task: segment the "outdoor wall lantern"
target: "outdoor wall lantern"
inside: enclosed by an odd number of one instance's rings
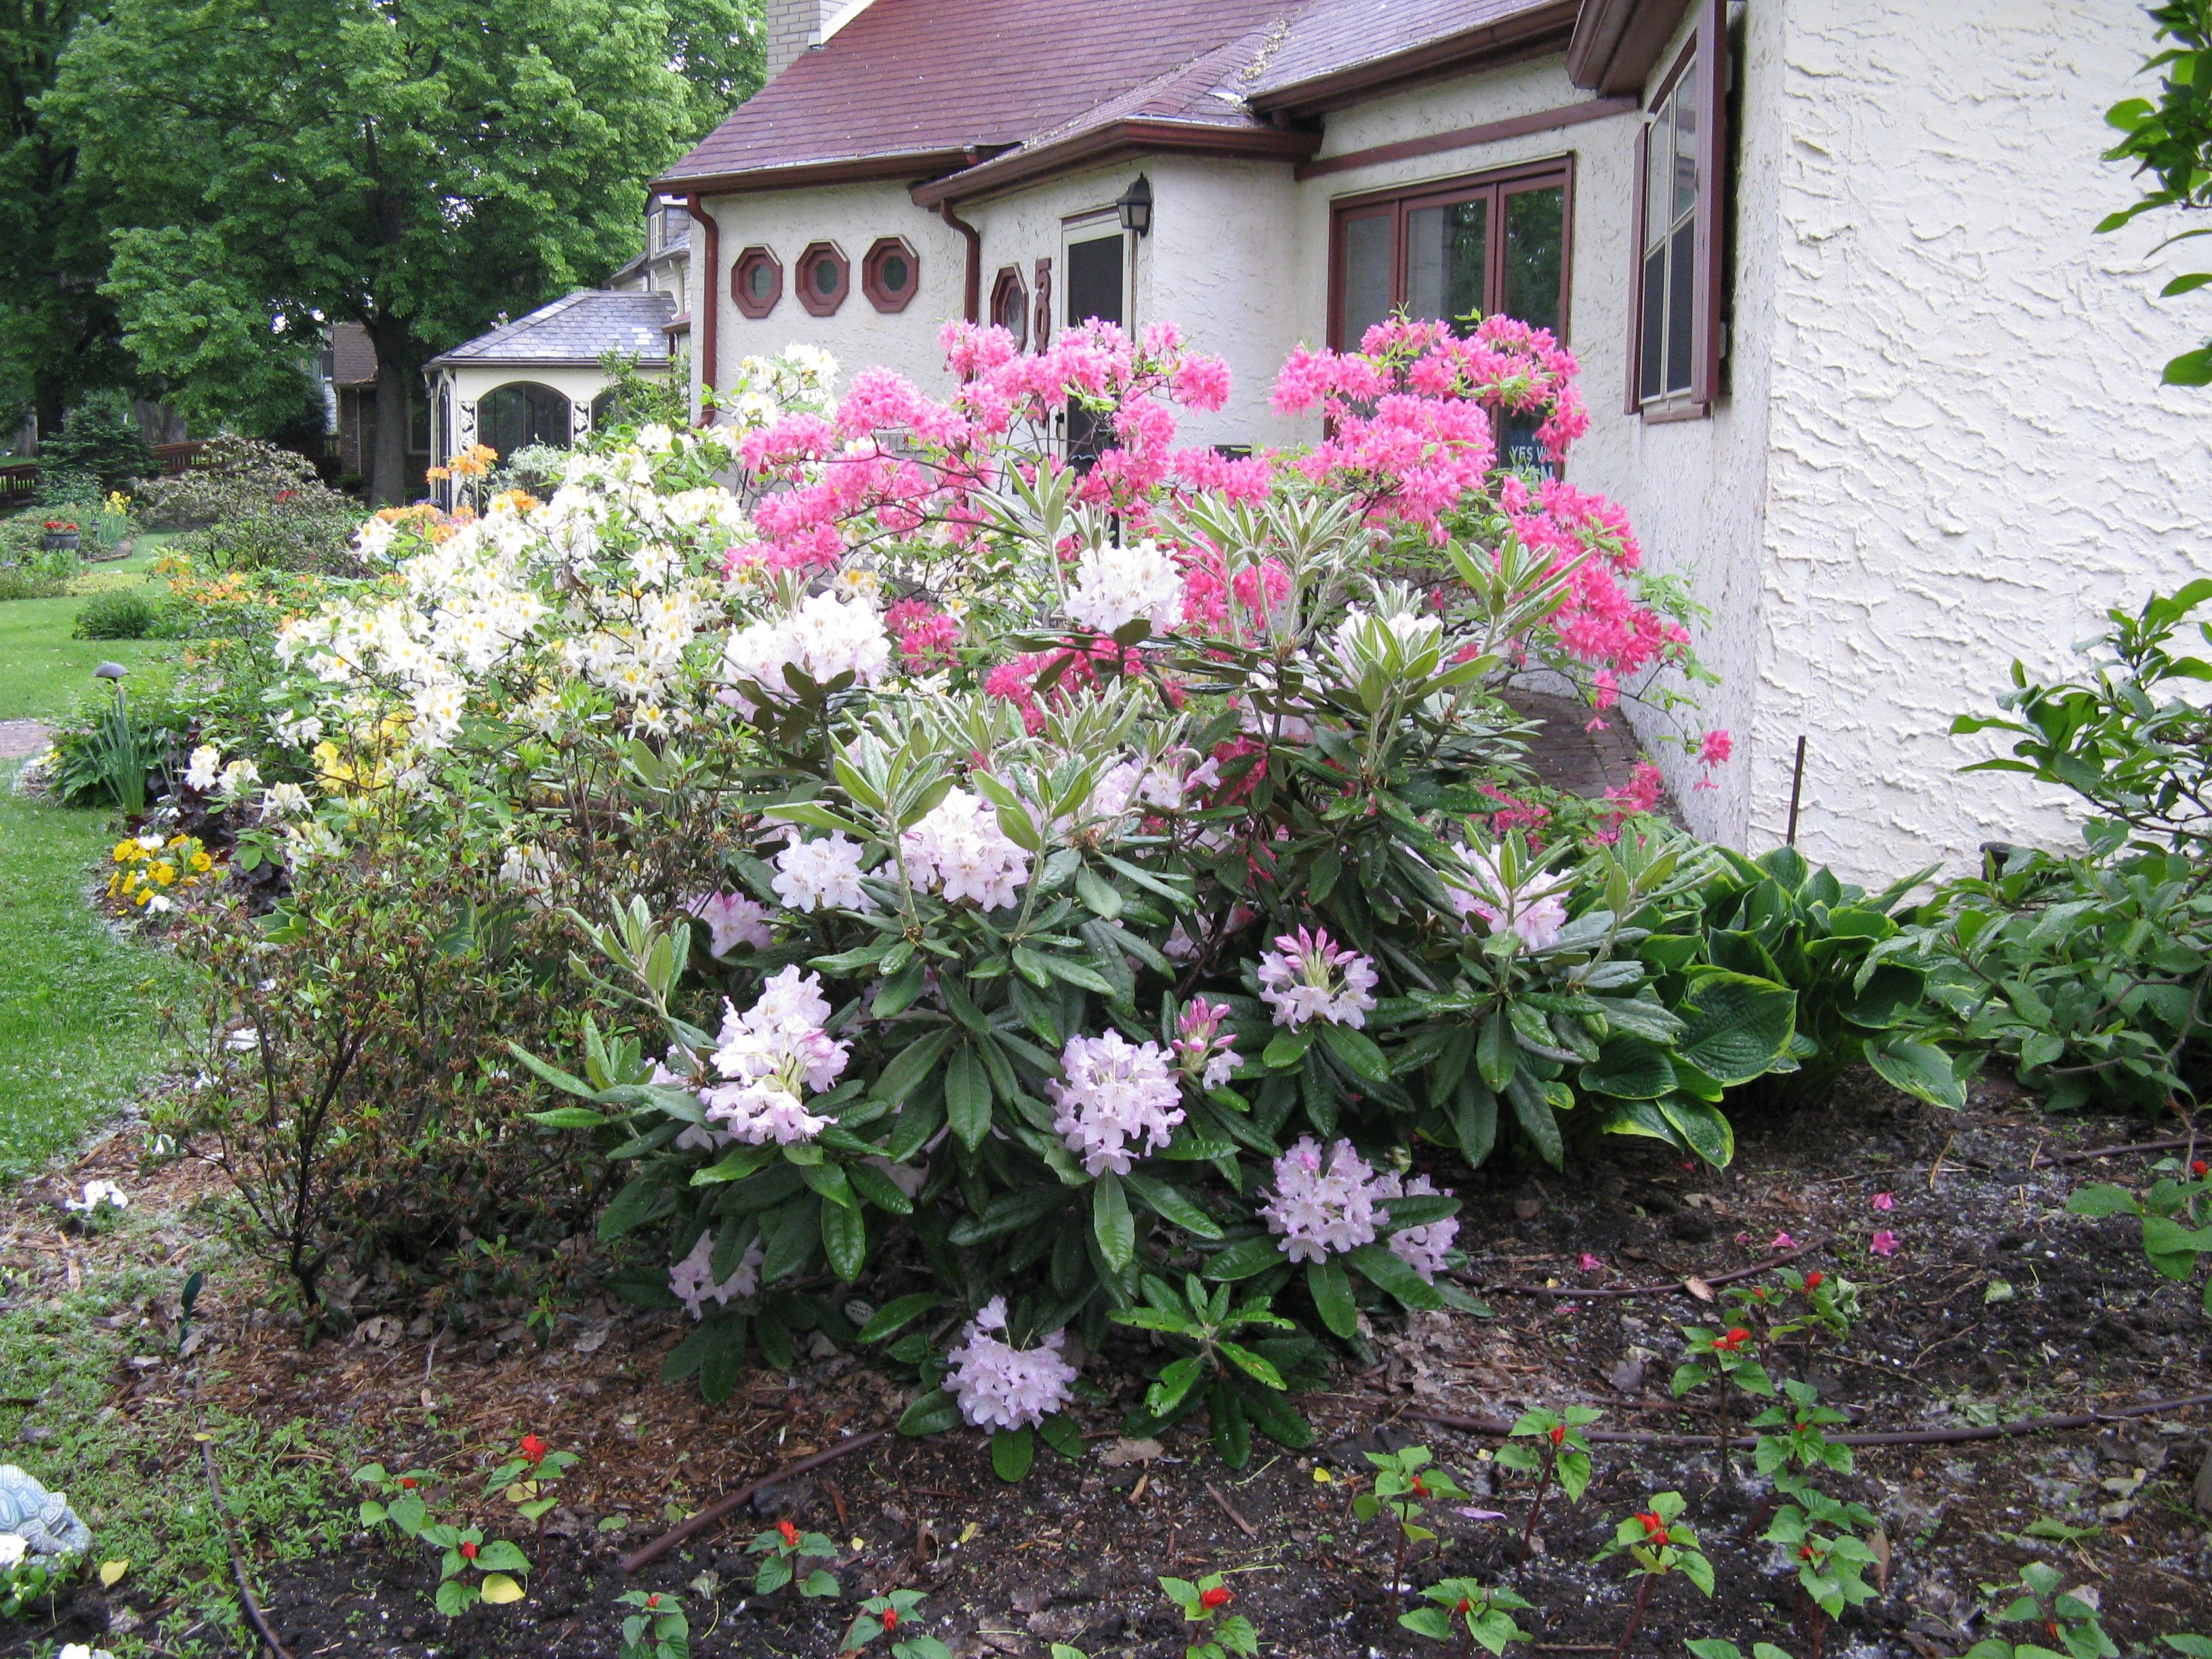
[[[1148,234],[1151,228],[1153,200],[1152,188],[1146,177],[1140,173],[1125,192],[1115,203],[1121,228],[1141,237]]]

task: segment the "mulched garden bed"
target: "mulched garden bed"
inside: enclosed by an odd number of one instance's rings
[[[1580,1505],[1547,1504],[1538,1555],[1515,1565],[1527,1484],[1493,1469],[1494,1438],[1433,1425],[1422,1413],[1510,1418],[1528,1406],[1600,1405],[1603,1429],[1698,1433],[1709,1425],[1666,1397],[1683,1324],[1716,1316],[1683,1285],[1774,1256],[1776,1235],[1832,1240],[1797,1261],[1864,1282],[1866,1319],[1802,1369],[1855,1430],[1951,1428],[2212,1394],[2212,1329],[2191,1288],[2153,1274],[2130,1220],[2087,1221],[2061,1212],[2074,1184],[2138,1177],[2153,1154],[2061,1163],[2066,1151],[2146,1139],[2140,1123],[2045,1117],[2003,1086],[1981,1086],[1966,1113],[1933,1111],[1857,1076],[1818,1109],[1740,1118],[1737,1164],[1719,1176],[1643,1142],[1614,1140],[1573,1176],[1501,1168],[1458,1178],[1474,1278],[1494,1316],[1433,1314],[1376,1334],[1373,1370],[1341,1365],[1327,1391],[1300,1398],[1321,1437],[1304,1455],[1260,1443],[1248,1470],[1227,1471],[1196,1432],[1170,1431],[1158,1448],[1118,1443],[1119,1409],[1086,1413],[1087,1455],[1072,1465],[1045,1451],[1021,1486],[1002,1486],[975,1434],[876,1443],[759,1495],[740,1512],[629,1577],[617,1557],[762,1474],[896,1420],[902,1387],[849,1354],[807,1358],[791,1376],[761,1370],[718,1407],[657,1380],[660,1358],[682,1334],[672,1317],[586,1305],[542,1352],[518,1321],[463,1341],[381,1321],[306,1354],[240,1279],[203,1296],[199,1399],[278,1425],[299,1418],[386,1462],[452,1470],[457,1503],[474,1495],[483,1464],[529,1429],[582,1457],[540,1542],[526,1601],[447,1621],[431,1610],[435,1553],[356,1535],[336,1555],[256,1571],[270,1621],[295,1656],[615,1656],[621,1592],[636,1586],[683,1595],[697,1655],[833,1655],[856,1597],[902,1585],[928,1591],[927,1627],[960,1656],[1042,1656],[1054,1640],[1132,1659],[1181,1654],[1181,1626],[1153,1580],[1224,1571],[1268,1653],[1318,1659],[1440,1651],[1396,1626],[1386,1522],[1358,1525],[1348,1506],[1373,1449],[1426,1443],[1473,1496],[1435,1512],[1443,1537],[1416,1559],[1413,1582],[1464,1573],[1517,1589],[1540,1653],[1612,1651],[1632,1597],[1620,1563],[1590,1564],[1614,1523],[1660,1489],[1682,1492],[1719,1576],[1710,1602],[1680,1581],[1662,1587],[1632,1653],[1678,1655],[1683,1637],[1777,1641],[1803,1659],[1795,1581],[1772,1547],[1735,1536],[1763,1505],[1763,1488],[1720,1477],[1707,1448],[1604,1444]],[[2212,1540],[2191,1492],[2212,1439],[2212,1407],[2196,1406],[2068,1433],[1860,1450],[1854,1476],[1825,1483],[1884,1516],[1885,1592],[1829,1636],[1830,1654],[1957,1656],[1984,1634],[1983,1590],[2040,1558],[2100,1594],[2106,1626],[2124,1648],[2184,1630],[2212,1635]],[[842,1602],[751,1597],[747,1537],[782,1516],[837,1539]],[[160,1367],[117,1376],[117,1405],[138,1419],[183,1493],[198,1474],[176,1379]],[[82,1589],[46,1638],[90,1639],[114,1616],[145,1629],[162,1609],[133,1602],[126,1579],[113,1603]],[[55,1189],[16,1194],[0,1260],[52,1233]],[[1126,1409],[1143,1387],[1133,1343],[1087,1370]],[[171,1167],[139,1200],[182,1202],[206,1189],[205,1173]],[[1673,1291],[1622,1298],[1507,1293],[1511,1284],[1566,1292],[1662,1282]],[[2086,1530],[2069,1541],[2026,1535],[2039,1520]],[[1894,1256],[1868,1254],[1877,1230],[1896,1234]]]

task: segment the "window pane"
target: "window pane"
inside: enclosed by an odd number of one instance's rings
[[[1644,252],[1663,246],[1672,219],[1668,184],[1673,165],[1671,105],[1662,105],[1649,126],[1644,188]]]
[[[1508,316],[1555,332],[1559,331],[1564,235],[1564,185],[1513,192],[1504,198],[1505,234],[1503,310]]]
[[[1448,319],[1458,331],[1465,331],[1468,317],[1480,317],[1486,305],[1487,198],[1413,210],[1407,216],[1407,309],[1413,318]]]
[[[1344,349],[1355,351],[1367,330],[1389,316],[1392,307],[1392,229],[1395,216],[1388,210],[1345,220],[1339,337]]]
[[[1674,162],[1673,171],[1673,198],[1669,221],[1677,220],[1693,210],[1697,187],[1696,167],[1698,111],[1697,96],[1698,70],[1694,62],[1683,72],[1671,97],[1674,106]]]
[[[1669,247],[1666,389],[1669,393],[1687,389],[1692,383],[1693,301],[1694,220],[1686,221],[1675,232]]]
[[[1650,252],[1644,259],[1642,296],[1641,356],[1638,385],[1640,397],[1648,399],[1664,394],[1663,379],[1666,311],[1666,258],[1663,246]]]
[[[1074,325],[1093,318],[1118,325],[1123,321],[1122,271],[1123,239],[1118,232],[1109,236],[1072,244],[1068,249],[1067,323]]]

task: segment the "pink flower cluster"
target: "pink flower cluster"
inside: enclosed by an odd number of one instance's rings
[[[1282,1242],[1281,1250],[1291,1261],[1321,1261],[1330,1253],[1346,1253],[1373,1242],[1388,1216],[1378,1213],[1377,1202],[1406,1196],[1437,1194],[1438,1190],[1427,1176],[1379,1173],[1360,1156],[1347,1139],[1336,1140],[1325,1158],[1318,1141],[1305,1135],[1274,1162],[1275,1192],[1258,1212]],[[1447,1267],[1459,1227],[1457,1218],[1448,1218],[1399,1230],[1388,1239],[1389,1249],[1430,1283]]]
[[[1091,1176],[1128,1173],[1133,1158],[1164,1150],[1184,1118],[1179,1083],[1169,1066],[1167,1053],[1151,1042],[1133,1045],[1118,1032],[1110,1030],[1097,1037],[1075,1036],[1066,1044],[1060,1061],[1065,1081],[1047,1083],[1044,1088],[1057,1109],[1053,1127]]]
[[[1310,1018],[1358,1029],[1364,1024],[1366,1012],[1376,1006],[1372,993],[1378,977],[1370,958],[1336,945],[1326,930],[1299,928],[1297,933],[1277,937],[1275,951],[1262,955],[1256,968],[1261,999],[1274,1011],[1274,1024],[1295,1029]]]
[[[1036,1348],[1018,1349],[1005,1340],[1008,1317],[1004,1297],[994,1297],[964,1328],[963,1342],[949,1351],[945,1387],[955,1396],[966,1422],[977,1428],[1014,1430],[1032,1427],[1067,1404],[1078,1370],[1062,1357],[1066,1332],[1054,1330]]]
[[[895,640],[902,658],[909,671],[919,673],[953,665],[963,633],[958,621],[921,599],[909,598],[893,604],[884,614],[885,628]]]

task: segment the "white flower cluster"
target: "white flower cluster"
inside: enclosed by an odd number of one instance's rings
[[[970,897],[988,911],[1012,904],[1030,874],[1029,854],[1003,832],[993,807],[966,790],[956,788],[902,836],[902,848],[908,877],[924,887],[939,891],[950,903]]]
[[[1180,1086],[1165,1051],[1152,1042],[1133,1045],[1117,1031],[1095,1037],[1074,1036],[1064,1047],[1060,1060],[1065,1082],[1048,1082],[1044,1088],[1058,1109],[1053,1127],[1094,1177],[1109,1170],[1126,1175],[1133,1156],[1164,1149],[1183,1117]]]
[[[750,356],[742,360],[730,385],[718,394],[717,406],[721,419],[738,431],[764,428],[795,412],[824,412],[830,405],[839,363],[833,355],[817,347],[795,342],[773,359]]]
[[[1219,787],[1218,763],[1210,758],[1197,765],[1187,765],[1193,757],[1188,751],[1174,751],[1147,763],[1133,760],[1121,761],[1101,775],[1094,786],[1088,808],[1091,815],[1118,820],[1138,804],[1165,811],[1181,811],[1193,792]]]
[[[859,686],[872,686],[884,678],[890,666],[890,645],[879,615],[866,602],[843,600],[830,592],[805,598],[793,614],[764,619],[732,635],[725,646],[722,665],[726,678],[761,688],[773,702],[790,702],[795,696],[783,674],[787,666],[796,667],[818,685],[849,671]],[[745,712],[751,712],[752,701],[740,691],[735,700]]]
[[[1154,634],[1164,633],[1177,624],[1182,610],[1184,580],[1167,550],[1149,537],[1129,545],[1087,547],[1077,562],[1075,580],[1065,604],[1071,619],[1101,634],[1111,635],[1140,617],[1148,621]]]
[[[717,957],[726,956],[739,944],[748,944],[759,950],[766,950],[773,942],[767,907],[743,894],[717,893],[696,895],[685,902],[684,908],[709,928],[711,953]]]
[[[1365,1012],[1376,1006],[1372,992],[1378,980],[1371,959],[1336,945],[1326,931],[1300,928],[1297,933],[1278,936],[1275,951],[1261,955],[1256,970],[1261,1000],[1273,1009],[1276,1024],[1295,1028],[1312,1018],[1356,1028],[1364,1027]]]
[[[715,1240],[713,1228],[703,1232],[690,1253],[670,1269],[670,1289],[696,1320],[703,1319],[706,1301],[710,1298],[723,1306],[733,1298],[750,1297],[757,1290],[758,1271],[764,1256],[763,1242],[756,1236],[729,1278],[716,1285],[712,1279],[712,1259]]]
[[[1497,856],[1474,846],[1463,851],[1468,886],[1451,884],[1449,889],[1454,908],[1462,918],[1480,917],[1492,934],[1510,932],[1531,951],[1546,951],[1558,943],[1568,918],[1560,894],[1568,884],[1560,878],[1532,888],[1528,883],[1516,889],[1504,878]]]
[[[95,1179],[84,1184],[81,1199],[64,1200],[64,1208],[70,1212],[90,1215],[106,1206],[119,1211],[128,1206],[128,1196],[116,1182],[104,1179]]]
[[[777,855],[772,885],[781,901],[797,910],[845,909],[866,915],[878,908],[860,884],[863,846],[837,832],[825,837],[804,842],[794,839]]]
[[[1275,1194],[1258,1210],[1273,1232],[1283,1238],[1282,1251],[1291,1261],[1320,1261],[1330,1252],[1345,1253],[1372,1242],[1376,1234],[1376,1200],[1378,1195],[1374,1169],[1361,1158],[1348,1139],[1337,1139],[1324,1163],[1322,1147],[1311,1136],[1304,1136],[1274,1162]]]
[[[1077,1370],[1061,1356],[1066,1332],[1054,1331],[1036,1348],[1016,1349],[1002,1338],[1007,1324],[1005,1297],[994,1297],[965,1327],[963,1343],[950,1350],[945,1386],[953,1394],[968,1424],[979,1428],[1030,1429],[1068,1403]]]
[[[756,1006],[741,1015],[729,1004],[713,1059],[718,1073],[729,1081],[702,1091],[707,1117],[739,1140],[750,1144],[789,1144],[812,1139],[833,1120],[809,1114],[803,1105],[804,1095],[829,1089],[846,1067],[849,1049],[823,1030],[831,1007],[821,994],[818,974],[803,976],[795,965],[787,966],[765,983]]]
[[[1413,655],[1441,637],[1443,624],[1441,618],[1406,611],[1380,617],[1352,605],[1334,633],[1330,644],[1340,665],[1356,679],[1367,666],[1389,662],[1389,641],[1394,641],[1406,657]]]

